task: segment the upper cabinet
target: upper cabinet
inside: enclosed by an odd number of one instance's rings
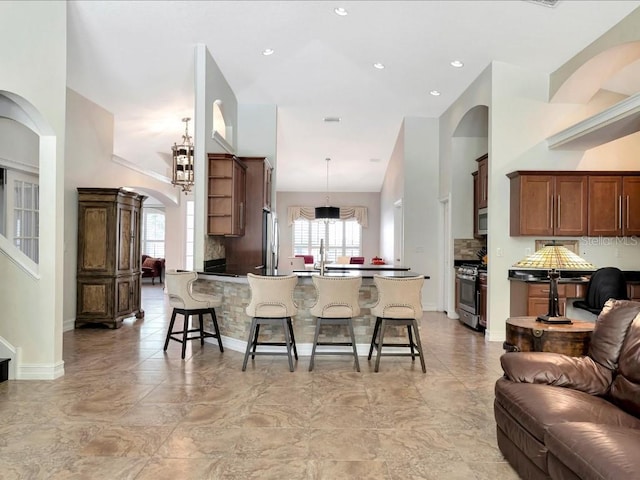
[[[511,185],[510,201],[511,205],[510,216],[510,236],[536,235],[541,236],[581,236],[587,234],[588,177],[585,175],[548,172],[524,172],[520,171],[509,174]]]
[[[485,154],[477,159],[478,165],[477,188],[476,194],[477,198],[478,209],[487,208],[488,202],[488,154]]]
[[[266,157],[263,161],[263,209],[266,211],[271,211],[272,207],[272,200],[273,178],[273,169]]]
[[[598,176],[589,177],[589,236],[631,236],[640,234],[640,176]]]
[[[245,230],[246,186],[246,165],[233,155],[227,154],[208,154],[208,178],[207,231],[208,235],[243,236]]]
[[[528,235],[551,236],[632,236],[640,234],[640,172],[586,171],[517,171],[507,175],[511,180],[510,215],[510,232],[511,236]]]

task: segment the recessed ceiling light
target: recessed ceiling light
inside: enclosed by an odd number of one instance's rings
[[[269,56],[273,54],[274,52],[274,50],[270,48],[266,48],[268,49],[263,50],[262,55],[267,56]]]
[[[377,62],[379,63],[374,63],[373,66],[375,68],[381,70],[385,68],[385,65],[381,63]]]
[[[344,8],[340,7],[338,7],[334,9],[334,11],[335,13],[340,16],[344,16],[348,15],[348,11]]]
[[[437,90],[433,90],[428,93],[433,96],[437,96],[441,95],[441,92]]]
[[[456,68],[460,68],[464,66],[464,64],[462,61],[458,60],[454,60],[450,62],[450,65]]]

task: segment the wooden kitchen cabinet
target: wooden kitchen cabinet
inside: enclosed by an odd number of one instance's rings
[[[627,286],[629,299],[636,301],[640,301],[640,283],[628,283]]]
[[[586,235],[588,230],[588,217],[587,213],[588,199],[588,176],[565,172],[554,174],[550,172],[525,172],[519,171],[508,174],[511,183],[510,200],[510,236],[517,236],[533,235],[538,236],[577,236]]]
[[[208,193],[207,216],[207,234],[212,235],[243,236],[245,231],[246,209],[246,165],[233,155],[225,154],[208,154]]]
[[[480,316],[479,321],[480,326],[486,328],[487,326],[487,274],[483,272],[479,274],[479,289],[480,293],[479,316]]]
[[[77,307],[75,324],[76,328],[89,324],[102,324],[112,328],[120,327],[124,318],[134,315],[138,318],[145,316],[141,306],[141,224],[142,206],[145,196],[119,188],[78,188],[78,247],[77,270]]]
[[[589,177],[589,203],[588,236],[631,236],[640,234],[640,176],[626,176],[598,175]]]
[[[549,292],[550,286],[549,282],[527,282],[511,281],[511,305],[510,316],[532,316],[547,315],[549,308]],[[566,314],[567,298],[583,298],[586,291],[587,280],[583,283],[558,283],[558,290],[559,312],[561,316]]]
[[[243,266],[254,268],[266,264],[265,252],[262,250],[266,227],[264,213],[271,204],[271,167],[265,157],[240,157],[240,161],[245,165],[246,194],[245,223],[245,235],[226,239],[225,244],[226,261],[228,265]]]
[[[485,154],[477,159],[478,164],[477,187],[477,193],[478,209],[487,208],[488,204],[488,154]]]

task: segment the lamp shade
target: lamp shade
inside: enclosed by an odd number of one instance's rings
[[[563,246],[562,245],[546,245],[531,255],[516,263],[514,267],[530,269],[561,270],[596,270],[595,266]]]
[[[340,219],[340,210],[338,207],[325,206],[321,207],[315,207],[315,219]]]

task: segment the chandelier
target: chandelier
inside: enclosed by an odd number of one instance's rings
[[[181,120],[185,123],[185,132],[182,137],[182,144],[175,143],[172,147],[173,157],[173,166],[172,179],[171,183],[175,186],[180,186],[185,194],[191,191],[194,181],[194,147],[192,139],[188,132],[188,123],[191,119],[186,117]]]
[[[327,182],[326,180],[327,187],[326,204],[322,207],[315,207],[315,219],[322,219],[326,220],[331,219],[340,219],[340,209],[337,207],[329,206],[329,164],[330,158],[326,158],[327,172]]]

